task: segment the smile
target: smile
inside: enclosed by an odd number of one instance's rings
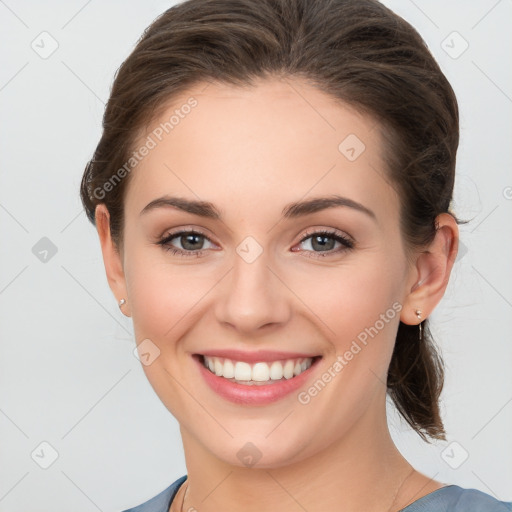
[[[237,359],[210,355],[194,354],[192,358],[196,363],[200,376],[200,380],[206,384],[207,388],[220,398],[239,405],[250,406],[262,406],[270,404],[293,394],[308,384],[315,374],[322,356],[288,358],[272,360],[257,360],[253,362],[241,361]]]
[[[267,383],[284,379],[291,379],[310,368],[314,358],[299,358],[268,362],[258,362],[252,365],[243,361],[237,361],[226,358],[203,356],[203,362],[204,366],[217,376],[240,384],[251,385],[255,385]]]

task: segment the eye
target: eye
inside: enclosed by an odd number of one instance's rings
[[[214,245],[207,236],[200,232],[195,230],[186,230],[168,234],[156,243],[165,249],[175,255],[186,256],[194,256],[198,257],[202,255],[204,250],[213,248]],[[330,255],[336,254],[353,249],[355,244],[351,239],[340,234],[335,231],[322,230],[306,234],[299,243],[299,245],[304,244],[307,253],[321,253],[314,256],[307,257],[324,257]],[[337,243],[339,248],[333,250]],[[291,250],[297,253],[297,248]],[[210,245],[205,247],[205,242]]]
[[[329,255],[338,254],[353,249],[355,245],[353,241],[347,237],[340,234],[335,231],[323,230],[310,233],[306,233],[306,235],[298,245],[305,244],[306,252],[321,253],[325,254],[318,254],[315,256],[307,256],[310,257],[324,257]],[[339,244],[337,250],[333,250],[336,244]]]
[[[159,241],[157,244],[162,246],[166,250],[182,256],[200,256],[203,250],[211,248],[210,246],[204,247],[206,241],[213,246],[212,242],[201,232],[193,230],[186,231],[181,231],[169,234]],[[176,240],[180,247],[176,247],[172,242]]]

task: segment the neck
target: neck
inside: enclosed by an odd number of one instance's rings
[[[249,512],[268,512],[276,510],[278,504],[280,512],[295,512],[299,510],[339,510],[345,512],[371,510],[387,512],[398,511],[419,497],[418,490],[422,487],[426,491],[433,488],[425,485],[429,480],[414,470],[397,449],[392,440],[387,426],[384,395],[380,406],[369,411],[340,438],[312,456],[291,464],[265,468],[235,466],[218,459],[183,428],[182,433],[188,473],[186,498],[183,507],[184,511],[197,509],[203,512],[242,510]]]

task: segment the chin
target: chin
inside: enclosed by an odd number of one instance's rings
[[[307,441],[291,437],[288,430],[281,436],[276,436],[272,439],[273,434],[267,437],[263,435],[254,436],[246,435],[236,435],[233,431],[234,438],[225,443],[224,446],[212,445],[211,437],[207,438],[206,447],[214,457],[232,466],[251,469],[270,469],[282,467],[299,462],[311,455],[312,446],[305,450]],[[311,434],[308,439],[314,438],[314,434]]]

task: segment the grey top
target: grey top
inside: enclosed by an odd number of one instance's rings
[[[448,485],[422,497],[400,511],[403,512],[512,512],[512,502],[508,502],[500,501],[487,494],[475,489],[468,489],[462,488],[456,485]],[[185,475],[177,480],[157,495],[149,500],[133,508],[128,509],[122,512],[168,512],[170,506],[181,484],[186,480],[188,475]]]

